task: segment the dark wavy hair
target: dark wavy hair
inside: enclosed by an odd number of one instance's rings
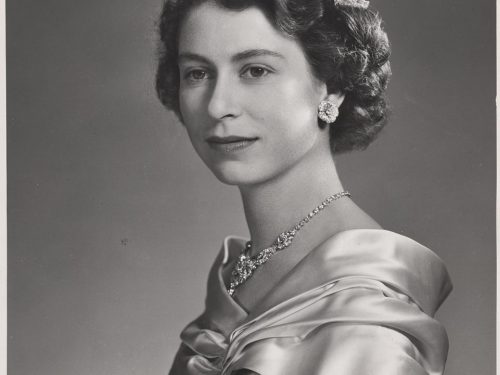
[[[178,94],[180,81],[178,63],[178,42],[180,25],[186,14],[192,7],[207,1],[215,1],[219,6],[234,10],[241,10],[254,6],[261,10],[275,28],[284,34],[295,39],[301,46],[316,78],[326,83],[328,92],[346,94],[336,122],[330,126],[330,144],[333,155],[358,149],[365,149],[374,139],[387,122],[388,110],[384,94],[391,72],[389,61],[390,48],[387,36],[381,25],[382,21],[378,13],[369,8],[356,7],[345,5],[335,5],[334,0],[165,0],[159,22],[159,60],[156,78],[156,89],[158,97],[165,107],[175,112],[181,120]],[[325,123],[318,119],[320,127],[325,127]]]

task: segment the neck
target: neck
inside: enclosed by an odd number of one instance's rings
[[[271,245],[280,233],[293,227],[328,196],[343,191],[333,160],[331,159],[319,165],[315,163],[308,168],[302,168],[300,172],[292,171],[270,181],[256,185],[240,187],[246,218],[253,245],[253,249],[257,252]],[[330,227],[335,225],[335,207],[328,207],[317,216],[328,216]],[[315,217],[308,226],[313,226],[313,222],[320,224],[315,226],[316,230],[308,230],[311,238],[315,232],[326,230],[326,222]],[[335,206],[336,201],[330,206]],[[317,236],[321,239],[321,233]]]

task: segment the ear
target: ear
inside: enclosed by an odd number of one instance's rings
[[[332,93],[325,96],[324,100],[327,100],[336,104],[338,108],[339,107],[340,107],[344,100],[345,96],[343,93],[338,92],[336,93]]]

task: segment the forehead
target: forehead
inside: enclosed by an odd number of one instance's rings
[[[289,55],[304,54],[296,41],[286,36],[274,28],[260,9],[252,7],[242,10],[230,10],[217,5],[211,0],[194,7],[189,11],[181,25],[179,39],[179,53],[192,52],[206,56],[223,57],[233,55],[243,50],[256,49],[265,49]]]

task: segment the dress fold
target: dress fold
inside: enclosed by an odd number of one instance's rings
[[[169,374],[186,375],[228,375],[240,369],[247,369],[262,375],[330,374],[341,375],[439,375],[443,373],[448,351],[448,339],[444,328],[433,316],[452,288],[450,278],[440,258],[424,246],[404,236],[385,230],[359,230],[341,231],[308,253],[264,298],[256,309],[249,314],[228,295],[222,275],[223,267],[237,256],[246,240],[228,236],[209,274],[205,312],[181,332],[182,344]]]

